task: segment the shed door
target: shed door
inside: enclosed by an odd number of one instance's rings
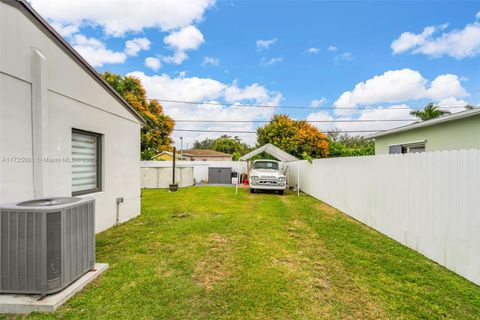
[[[209,167],[209,177],[208,182],[211,184],[231,184],[231,173],[232,169],[230,168]]]

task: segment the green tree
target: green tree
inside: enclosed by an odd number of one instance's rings
[[[232,137],[227,135],[223,135],[216,139],[206,138],[201,141],[195,141],[193,147],[195,149],[208,149],[226,153],[231,154],[234,161],[237,161],[240,157],[242,155],[246,154],[250,149],[248,145],[241,142],[238,136]]]
[[[146,122],[147,126],[143,127],[141,133],[141,160],[151,160],[157,154],[165,150],[171,150],[171,146],[172,142],[171,135],[174,125],[173,119],[163,113],[163,108],[157,100],[152,99],[148,100],[146,97],[146,93],[139,79],[131,76],[123,76],[115,74],[106,71],[102,76],[143,118]]]
[[[346,134],[340,134],[332,129],[328,134],[330,141],[329,145],[330,157],[346,157],[357,156],[374,155],[375,151],[374,143],[372,140],[359,136],[353,136]]]
[[[419,110],[411,111],[410,114],[424,121],[440,117],[446,115],[450,114],[450,112],[445,110],[442,110],[437,106],[432,103],[428,103],[423,110]]]
[[[471,110],[476,108],[476,106],[471,105],[467,104],[465,107],[466,110]]]
[[[244,144],[243,145],[238,137],[232,137],[225,135],[223,135],[215,140],[213,147],[214,150],[225,153],[232,154],[236,152],[242,155],[246,153],[246,150],[248,150],[248,146]]]
[[[235,161],[239,161],[239,160],[241,156],[242,155],[238,152],[234,152],[232,155],[232,160]]]
[[[260,146],[267,143],[271,143],[276,146],[298,158],[303,159],[313,159],[317,158],[328,157],[329,153],[329,142],[328,137],[314,126],[305,121],[297,121],[292,119],[286,115],[274,115],[271,121],[264,126],[257,129],[257,144]]]
[[[216,139],[206,138],[204,140],[200,141],[195,141],[193,145],[193,149],[208,149],[212,150],[214,149],[213,147]]]

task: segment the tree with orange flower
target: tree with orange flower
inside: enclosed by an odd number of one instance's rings
[[[172,142],[171,136],[174,126],[174,122],[172,118],[164,114],[163,108],[157,100],[153,99],[148,100],[146,97],[146,92],[142,85],[140,80],[131,76],[123,76],[115,74],[106,71],[102,76],[143,118],[148,124],[142,128],[141,137],[141,160],[151,160],[154,156],[162,151],[170,150]]]
[[[257,144],[260,146],[267,143],[271,143],[276,146],[298,158],[303,159],[311,159],[328,157],[329,153],[329,141],[327,136],[314,126],[305,121],[299,121],[291,119],[288,115],[279,114],[273,116],[272,120],[264,126],[257,129]]]

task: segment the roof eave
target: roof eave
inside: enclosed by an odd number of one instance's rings
[[[453,121],[463,119],[472,116],[480,114],[480,108],[475,108],[475,109],[463,111],[446,116],[420,122],[418,122],[404,126],[395,128],[390,130],[373,134],[366,137],[369,139],[373,139],[393,134],[407,131],[421,128],[439,124],[441,123]]]

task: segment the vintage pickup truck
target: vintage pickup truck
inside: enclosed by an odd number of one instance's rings
[[[280,169],[280,165],[278,161],[272,160],[256,160],[253,164],[249,174],[249,181],[250,193],[253,193],[257,190],[277,190],[279,194],[283,195],[285,190],[287,187],[286,177],[285,176]]]

